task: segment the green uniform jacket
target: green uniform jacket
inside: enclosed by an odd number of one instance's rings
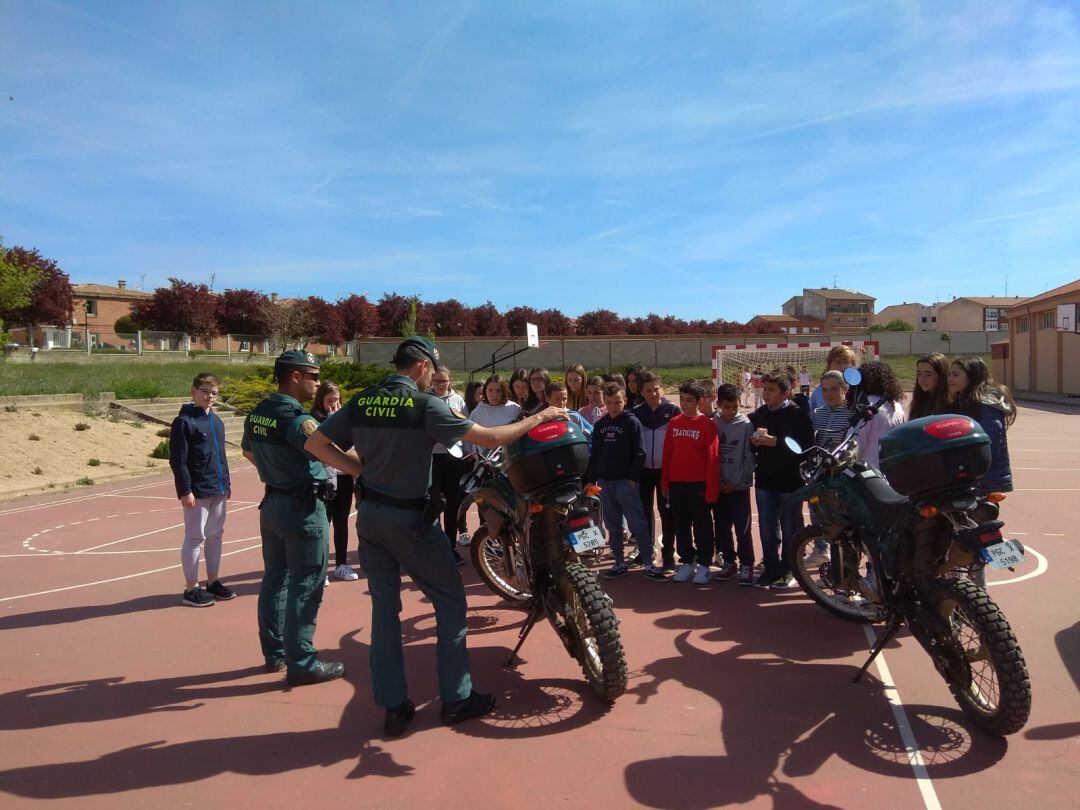
[[[298,488],[309,484],[314,480],[326,480],[325,466],[304,450],[305,441],[318,426],[318,422],[306,412],[296,398],[280,393],[273,393],[258,404],[246,418],[241,448],[253,453],[257,469],[264,483],[274,488],[287,489]]]

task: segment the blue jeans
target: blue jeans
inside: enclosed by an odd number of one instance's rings
[[[775,573],[788,572],[787,552],[796,532],[803,527],[802,508],[801,502],[788,498],[789,493],[760,489],[755,490],[758,513],[759,529],[765,566],[766,570]]]
[[[638,544],[639,558],[644,565],[653,565],[653,545],[652,532],[646,520],[637,484],[627,479],[601,479],[597,482],[601,488],[601,499],[603,510],[603,521],[608,534],[608,540],[616,565],[625,565],[624,548],[624,518]]]

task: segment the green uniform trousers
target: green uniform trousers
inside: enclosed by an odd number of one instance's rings
[[[264,570],[258,601],[259,638],[266,662],[286,661],[288,674],[300,674],[314,670],[318,660],[312,641],[324,589],[328,556],[329,529],[323,502],[316,500],[313,507],[297,507],[293,497],[285,493],[270,493],[260,506],[260,525]]]
[[[462,579],[447,538],[435,520],[416,536],[421,513],[364,500],[358,508],[357,528],[360,539],[360,560],[367,576],[372,608],[372,624],[370,657],[374,698],[377,705],[388,708],[401,705],[408,697],[403,656],[400,616],[401,569],[405,571],[433,605],[436,622],[436,652],[440,699],[445,702],[462,700],[470,695],[472,687],[466,643],[466,596]]]

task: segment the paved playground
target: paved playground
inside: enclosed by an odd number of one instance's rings
[[[834,619],[798,592],[779,594],[725,585],[657,584],[636,576],[604,584],[616,604],[630,670],[629,691],[610,708],[596,701],[548,626],[536,627],[513,670],[502,667],[525,614],[498,601],[466,567],[474,679],[501,701],[494,716],[449,729],[438,725],[432,608],[407,581],[403,596],[409,678],[418,714],[406,737],[381,739],[382,712],[372,704],[367,668],[369,609],[364,579],[329,586],[315,636],[327,659],[346,663],[345,680],[287,691],[281,676],[263,674],[255,626],[256,593],[261,572],[257,504],[262,490],[252,467],[236,465],[222,572],[240,598],[200,611],[180,606],[181,518],[170,479],[156,478],[0,504],[0,620],[0,807],[23,807],[46,801],[75,807],[300,806],[531,808],[536,806],[706,808],[734,805],[770,808],[1075,807],[1080,801],[1080,612],[1076,607],[1080,505],[1080,411],[1027,404],[1008,437],[1017,489],[1002,506],[1009,534],[1023,539],[1030,552],[1024,568],[991,576],[991,593],[1009,618],[1024,650],[1033,684],[1033,710],[1027,729],[1003,741],[980,733],[964,719],[926,654],[903,632],[859,686],[849,682],[872,641],[863,627]]]

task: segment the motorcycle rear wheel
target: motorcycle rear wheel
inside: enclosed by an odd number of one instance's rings
[[[788,551],[788,562],[791,572],[806,594],[825,610],[842,619],[859,623],[877,623],[885,620],[885,611],[880,603],[866,597],[860,588],[860,579],[872,578],[867,568],[868,555],[862,545],[847,539],[829,543],[831,559],[816,566],[806,566],[806,555],[815,549],[814,541],[819,539],[828,541],[819,527],[811,525],[797,531]]]
[[[516,605],[526,605],[533,597],[527,581],[522,579],[518,567],[516,557],[521,551],[507,548],[513,542],[501,537],[490,537],[485,526],[481,526],[474,534],[470,546],[470,554],[475,570],[483,582],[493,591],[507,601]]]
[[[945,654],[936,664],[958,704],[980,729],[1002,737],[1019,731],[1027,723],[1031,705],[1030,682],[1022,652],[1008,622],[994,601],[972,581],[961,579],[943,579],[937,581],[932,591],[933,608],[951,627],[950,637],[944,640]]]
[[[558,596],[563,606],[561,620],[565,621],[564,630],[572,639],[576,657],[593,691],[603,700],[611,702],[624,693],[627,685],[627,667],[618,627],[618,620],[613,611],[610,599],[600,586],[593,573],[580,563],[567,563],[557,585]]]

